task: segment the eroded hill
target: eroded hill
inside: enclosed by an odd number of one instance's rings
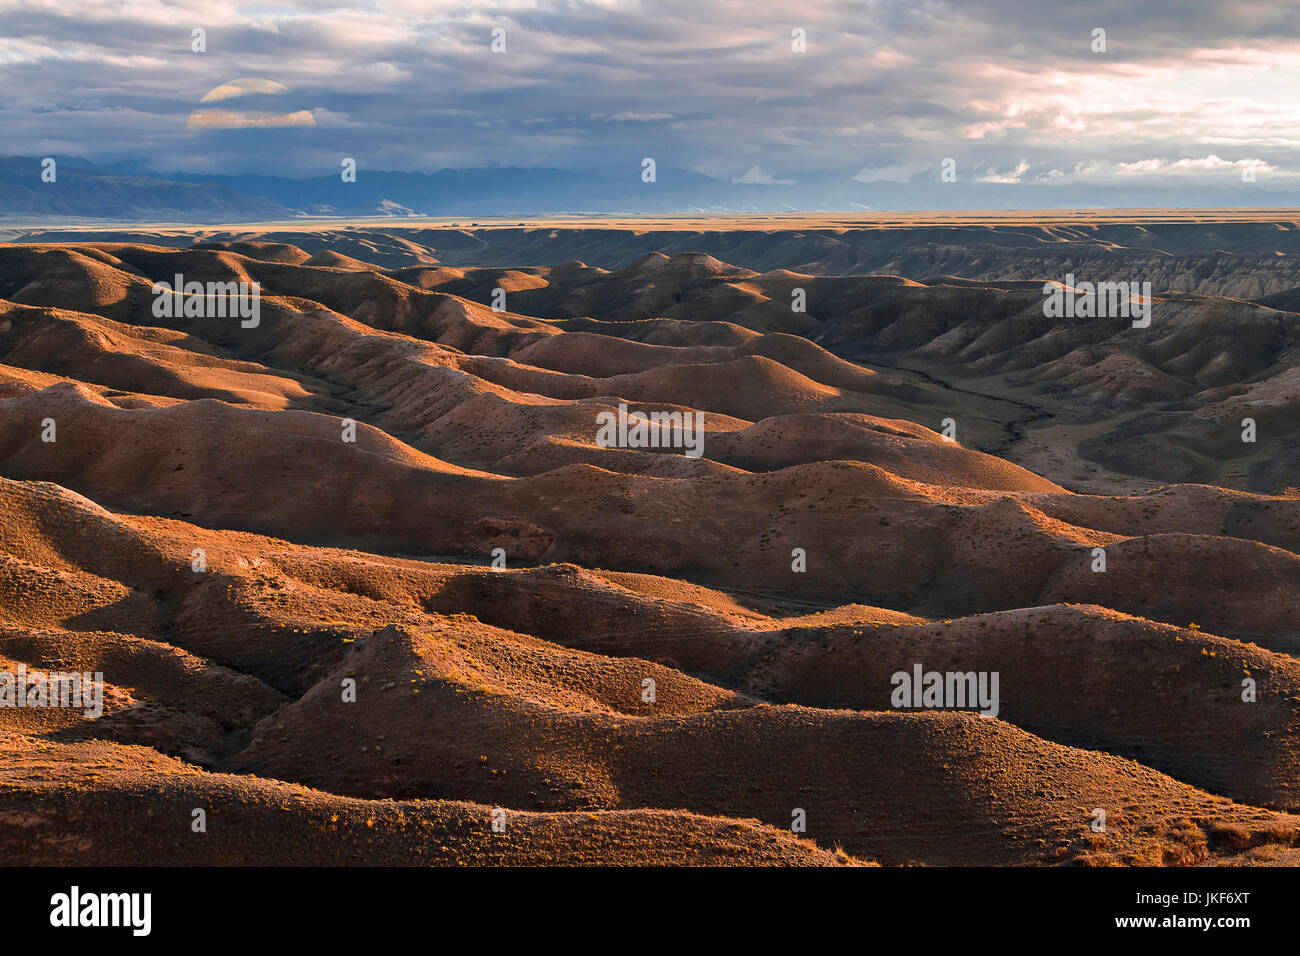
[[[185,248],[133,243],[0,246],[0,670],[102,672],[103,710],[0,707],[0,852],[14,862],[56,863],[73,835],[89,832],[91,862],[960,864],[1179,863],[1268,860],[1300,838],[1295,738],[1300,696],[1300,497],[1295,497],[1294,313],[1242,300],[1162,291],[1147,330],[1097,318],[1064,325],[1043,317],[1041,284],[756,272],[705,254],[646,255],[612,271],[585,265],[476,268],[389,256],[354,240],[328,248],[246,239]],[[899,706],[895,677],[917,669],[999,676],[994,706]],[[215,315],[207,291],[190,314],[160,314],[155,282],[256,283],[257,321]],[[1085,463],[1114,470],[1125,486],[1097,495]],[[1243,456],[1238,416],[1256,418],[1261,439]],[[653,445],[632,440],[642,416],[666,423]]]

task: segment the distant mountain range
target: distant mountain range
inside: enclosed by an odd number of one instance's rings
[[[294,213],[273,201],[251,197],[223,185],[199,183],[141,175],[128,175],[96,168],[82,160],[55,157],[55,181],[43,181],[41,159],[17,157],[0,157],[0,217],[82,218],[133,221],[187,221],[200,222],[253,221],[283,218]]]
[[[358,170],[355,182],[344,182],[338,174],[302,179],[248,174],[210,175],[148,172],[141,160],[102,167],[79,157],[57,157],[57,180],[43,182],[40,158],[0,156],[0,218],[81,218],[124,221],[249,222],[307,217],[532,216],[555,214],[642,214],[955,209],[1206,208],[1276,208],[1300,205],[1300,192],[1269,190],[1257,183],[1218,187],[1047,185],[917,179],[907,182],[860,182],[850,170],[784,173],[772,181],[728,181],[689,171],[660,167],[654,183],[642,182],[640,166],[591,175],[550,168],[443,169],[434,173]]]

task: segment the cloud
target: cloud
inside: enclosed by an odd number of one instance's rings
[[[260,78],[242,78],[222,84],[210,91],[201,98],[201,103],[215,102],[253,94],[262,94],[273,95],[288,92],[288,88],[281,84],[274,81]]]
[[[661,112],[620,112],[606,117],[611,122],[648,122],[667,121],[675,119],[673,113]]]
[[[776,179],[762,170],[759,166],[755,165],[748,170],[745,174],[732,180],[733,183],[742,184],[787,185],[793,185],[796,181],[792,179]]]
[[[260,111],[238,111],[215,109],[193,111],[187,121],[187,131],[225,129],[300,127],[315,126],[315,120],[311,112],[306,110],[289,113],[275,113]]]
[[[924,171],[938,168],[935,164],[925,161],[915,161],[906,163],[894,164],[876,168],[862,168],[850,178],[854,181],[864,183],[888,182],[899,183],[908,182]]]
[[[0,126],[7,150],[34,155],[64,152],[104,162],[145,157],[157,168],[315,176],[336,169],[338,157],[363,155],[386,168],[431,170],[443,166],[549,165],[595,173],[655,155],[662,168],[749,170],[738,182],[776,183],[763,169],[834,170],[861,183],[908,182],[952,157],[990,183],[1141,179],[1123,166],[1161,157],[1151,176],[1232,177],[1247,160],[1276,172],[1300,168],[1300,9],[1279,0],[1182,0],[1177,4],[1134,4],[1130,0],[1044,1],[1028,16],[1022,0],[878,0],[866,3],[766,0],[760,17],[746,0],[378,0],[359,5],[333,0],[0,0],[0,82],[7,93]],[[201,154],[187,135],[197,122],[205,130],[229,121],[264,135],[230,138],[219,154]],[[197,104],[275,95],[286,101],[271,108],[204,115]],[[1098,25],[1107,30],[1107,52],[1094,54],[1090,37]],[[207,54],[190,50],[194,27],[207,30]],[[793,27],[807,30],[807,53],[790,49]],[[506,53],[492,52],[492,30],[505,30]],[[1175,165],[1214,157],[1235,167]],[[268,84],[245,91],[232,74]]]
[[[1149,157],[1128,161],[1093,160],[1079,163],[1068,169],[1057,168],[1035,172],[1027,181],[1058,184],[1135,185],[1167,187],[1182,186],[1227,186],[1264,179],[1292,190],[1300,184],[1300,166],[1285,167],[1257,157],[1246,157],[1230,161],[1212,154],[1198,157]]]
[[[977,181],[989,183],[1001,183],[1005,184],[1020,183],[1024,175],[1031,167],[1027,160],[1022,159],[1012,171],[1004,173],[993,171],[977,177]]]

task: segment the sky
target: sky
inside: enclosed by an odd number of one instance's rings
[[[1039,2],[1032,0],[863,0],[802,3],[783,0],[592,0],[585,2],[398,0],[246,2],[242,0],[0,0],[0,153],[78,156],[103,164],[134,160],[155,171],[311,176],[337,172],[344,155],[366,168],[431,172],[444,167],[545,166],[590,173],[638,166],[643,158],[729,180],[781,183],[816,170],[842,170],[864,182],[897,182],[937,176],[946,157],[970,180],[1011,183],[1234,184],[1251,173],[1270,188],[1300,189],[1300,8],[1285,3],[1238,0]],[[205,51],[195,52],[194,30],[204,30]]]

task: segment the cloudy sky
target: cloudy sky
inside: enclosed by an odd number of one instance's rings
[[[0,0],[0,152],[31,156],[70,155],[108,163],[139,159],[155,170],[309,176],[338,172],[340,156],[353,156],[365,168],[432,171],[443,167],[546,166],[589,172],[639,164],[641,157],[731,180],[768,181],[815,170],[854,170],[866,182],[933,176],[947,156],[973,178],[1000,182],[1239,183],[1245,166],[1276,188],[1300,187],[1300,8],[1262,0],[954,0],[627,0],[463,2],[452,0],[265,0]],[[206,52],[193,52],[193,30],[205,31]],[[504,52],[491,49],[497,29],[504,31]],[[794,31],[803,31],[807,49],[797,52]]]

